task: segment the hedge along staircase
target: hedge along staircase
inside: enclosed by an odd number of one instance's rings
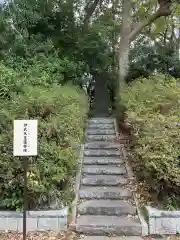
[[[78,213],[76,224],[76,231],[86,235],[100,235],[105,236],[105,235],[140,236],[141,234],[141,226],[133,199],[132,193],[129,189],[129,181],[127,175],[125,163],[122,156],[121,145],[117,141],[115,123],[115,119],[109,118],[92,118],[88,123],[86,131],[86,141],[82,166],[82,171],[81,182],[79,192],[79,201],[77,209]]]

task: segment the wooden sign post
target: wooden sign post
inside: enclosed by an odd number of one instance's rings
[[[13,151],[13,155],[16,156],[20,157],[24,157],[23,161],[24,173],[24,198],[23,219],[23,240],[27,239],[26,238],[26,215],[28,199],[27,198],[27,181],[28,161],[28,157],[37,156],[37,131],[38,121],[36,120],[14,120],[14,134]]]

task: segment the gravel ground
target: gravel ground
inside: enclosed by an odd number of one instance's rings
[[[32,232],[27,234],[27,240],[74,240],[75,238],[75,234],[71,232],[63,232],[56,234],[58,233],[50,232]],[[0,240],[22,240],[23,238],[22,234],[15,232],[7,232],[9,233],[0,232]]]

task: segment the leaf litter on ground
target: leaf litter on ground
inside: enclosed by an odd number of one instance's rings
[[[57,233],[50,231],[46,232],[31,232],[27,233],[27,235],[26,240],[74,240],[75,238],[75,233],[68,231]],[[23,240],[23,236],[22,233],[14,232],[10,232],[4,233],[6,232],[0,232],[0,240]]]

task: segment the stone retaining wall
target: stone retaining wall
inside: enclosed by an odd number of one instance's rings
[[[173,235],[180,234],[180,211],[168,211],[158,210],[158,209],[147,206],[146,209],[148,215],[149,229],[149,234],[154,235],[158,234],[167,235]]]
[[[68,208],[61,210],[38,211],[31,211],[27,212],[27,231],[46,231],[48,230],[53,231],[57,231],[57,232],[68,229],[67,228],[68,210]],[[23,230],[23,214],[19,212],[4,211],[0,211],[0,231],[17,231],[22,232]]]

